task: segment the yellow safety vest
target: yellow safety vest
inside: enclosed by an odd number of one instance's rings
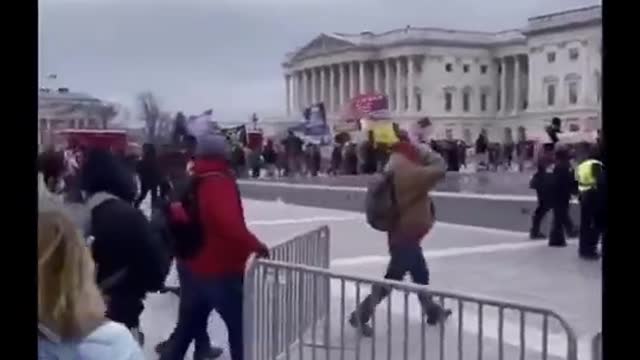
[[[597,180],[593,175],[592,166],[595,164],[602,166],[602,162],[593,159],[589,159],[584,161],[578,165],[576,173],[576,179],[578,183],[580,193],[591,189],[595,187]]]

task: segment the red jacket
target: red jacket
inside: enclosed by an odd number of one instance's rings
[[[196,274],[204,276],[215,276],[236,275],[244,273],[246,262],[251,253],[257,252],[265,246],[249,230],[245,222],[243,208],[235,179],[225,161],[196,159],[194,163],[194,175],[199,176],[212,172],[221,172],[224,176],[208,176],[200,182],[198,193],[200,214],[205,238],[204,245],[200,254],[196,257],[187,261],[187,266]]]

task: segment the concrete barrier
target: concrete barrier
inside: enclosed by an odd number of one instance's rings
[[[437,211],[438,220],[451,223],[516,231],[529,231],[531,215],[536,207],[535,195],[485,194],[445,192],[437,191],[432,194]],[[364,199],[367,187],[360,186],[306,184],[293,181],[285,183],[261,181],[244,181],[240,180],[239,184],[243,197],[261,200],[280,200],[284,202],[298,205],[363,212],[364,208]],[[571,217],[577,225],[579,210],[575,202],[571,209]],[[547,229],[552,213],[548,213],[543,224],[543,229]]]

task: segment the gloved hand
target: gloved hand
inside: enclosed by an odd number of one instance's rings
[[[259,243],[259,244],[258,248],[256,252],[256,256],[259,258],[266,258],[268,259],[270,254],[268,246],[267,246],[263,243]]]

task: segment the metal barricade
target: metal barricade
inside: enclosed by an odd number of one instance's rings
[[[339,274],[329,270],[304,265],[259,259],[249,265],[245,280],[245,358],[249,360],[286,359],[342,359],[440,359],[500,359],[558,359],[577,360],[577,341],[575,333],[565,320],[554,312],[546,309],[479,297],[432,290],[416,284]],[[347,320],[350,311],[364,299],[365,291],[373,285],[391,290],[390,296],[373,312],[370,323],[373,330],[373,338],[366,342],[361,332],[350,329]],[[410,295],[430,295],[434,301],[453,310],[453,315],[444,323],[432,327],[427,325],[426,317],[419,308],[419,303],[410,303]],[[322,304],[325,288],[327,282],[334,293],[333,302]],[[309,281],[312,289],[321,288],[316,296],[306,296]],[[320,306],[327,306],[326,316],[321,317]],[[298,346],[280,346],[289,342]]]
[[[255,262],[252,258],[248,263],[248,276],[245,280],[244,301],[244,319],[245,339],[260,338],[253,351],[263,358],[274,358],[278,355],[289,351],[297,345],[298,335],[314,328],[318,320],[323,319],[327,316],[330,302],[330,285],[329,278],[313,282],[308,274],[297,274],[286,279],[266,271],[259,274],[252,274],[251,266]],[[330,261],[330,235],[328,226],[324,226],[274,246],[270,251],[270,259],[284,263],[327,269]],[[291,317],[296,318],[294,322],[288,321]]]

